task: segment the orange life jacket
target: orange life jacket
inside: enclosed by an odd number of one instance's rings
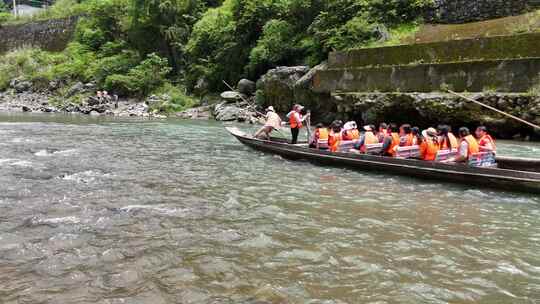
[[[367,152],[366,151],[366,146],[372,144],[378,144],[379,142],[379,138],[372,133],[374,132],[366,131],[364,135],[364,140],[363,144],[360,148],[360,151],[363,153]]]
[[[297,112],[293,111],[292,110],[290,117],[289,115],[290,128],[302,128],[302,124],[301,122],[297,122],[297,120],[295,119]],[[301,121],[301,115],[298,113],[300,119]]]
[[[392,141],[391,145],[390,146],[386,152],[387,153],[393,156],[395,153],[395,147],[398,146],[399,146],[400,141],[400,137],[398,133],[393,133],[395,132],[391,133]]]
[[[487,146],[490,142],[494,152],[496,149],[495,141],[489,134],[485,134],[487,135],[482,136],[478,142],[480,149],[482,149],[482,147]]]
[[[441,140],[440,145],[440,149],[443,150],[448,150],[457,149],[458,147],[458,141],[456,137],[450,132],[447,134],[450,147],[448,144],[446,140]]]
[[[438,143],[437,143],[433,140],[429,138],[427,138],[421,143],[420,148],[420,153],[423,160],[430,161],[434,161],[436,158],[437,154],[440,149]]]
[[[477,140],[471,135],[469,135],[462,139],[462,141],[466,141],[468,145],[468,152],[467,157],[468,159],[471,155],[479,152],[479,146]]]
[[[414,135],[411,133],[406,135],[406,141],[404,146],[412,146],[414,142]]]
[[[348,130],[344,132],[343,136],[343,140],[357,140],[360,138],[360,134],[358,130],[356,129],[352,129],[354,130]]]
[[[329,136],[329,133],[327,128],[318,128],[317,130],[316,128],[317,135],[318,133],[317,140],[324,140],[322,141],[328,140]]]
[[[339,148],[342,138],[341,132],[336,132],[335,134],[332,130],[332,132],[330,132],[328,141],[329,147],[331,152],[336,152],[340,149]]]

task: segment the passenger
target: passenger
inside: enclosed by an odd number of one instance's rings
[[[438,128],[440,149],[443,150],[448,150],[457,149],[458,147],[458,141],[451,131],[451,127],[447,125],[439,125]]]
[[[314,132],[312,147],[315,148],[323,150],[329,149],[328,148],[329,133],[328,128],[327,128],[321,123],[320,123],[316,125],[316,128]]]
[[[386,123],[380,123],[379,128],[379,130],[377,136],[379,140],[379,143],[383,143],[385,136],[386,138],[388,126]]]
[[[338,120],[333,125],[332,129],[329,134],[328,145],[329,143],[329,148],[331,152],[337,152],[339,151],[339,147],[342,139],[341,125]]]
[[[357,128],[357,124],[354,121],[350,121],[344,124],[344,130],[342,133],[342,138],[344,141],[347,140],[359,140],[360,138],[360,134]]]
[[[454,158],[448,160],[444,162],[467,162],[471,156],[471,155],[479,152],[479,146],[477,140],[470,133],[469,129],[465,127],[459,128],[460,142],[458,151],[458,155]]]
[[[292,136],[292,142],[291,140],[292,145],[297,143],[298,135],[300,130],[303,126],[303,124],[302,124],[307,117],[309,117],[309,114],[305,116],[302,116],[301,112],[303,109],[302,105],[297,104],[295,105],[294,105],[292,110],[287,114],[287,118],[289,119],[291,132]]]
[[[475,132],[476,137],[478,140],[480,151],[497,153],[496,152],[496,148],[495,141],[487,132],[487,128],[484,126],[478,126]]]
[[[414,142],[414,137],[412,133],[411,126],[408,124],[404,124],[400,127],[399,131],[400,139],[399,146],[405,147],[408,146],[412,146]]]
[[[270,139],[270,134],[273,130],[277,130],[281,127],[282,121],[278,114],[274,110],[273,106],[269,106],[266,110],[266,121],[264,125],[264,126],[257,131],[254,136],[256,138],[262,138],[268,140]]]
[[[399,145],[400,141],[400,138],[398,133],[399,129],[395,123],[391,123],[388,129],[390,133],[389,135],[387,134],[383,142],[382,153],[385,156],[391,156],[393,157],[395,153],[395,147]]]
[[[378,137],[374,134],[375,128],[376,127],[372,125],[368,125],[363,127],[365,131],[359,142],[355,147],[357,149],[362,153],[366,153],[367,151],[367,145],[376,144],[380,143]]]
[[[426,130],[422,131],[422,136],[420,146],[420,156],[422,160],[430,161],[434,161],[440,148],[439,147],[437,132],[434,128],[429,128]]]
[[[420,145],[421,141],[422,133],[421,135],[419,127],[415,127],[417,126],[413,127],[412,126],[411,130],[413,137],[413,145]]]

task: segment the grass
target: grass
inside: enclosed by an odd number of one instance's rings
[[[392,46],[411,43],[414,42],[414,38],[415,34],[419,31],[420,27],[418,22],[413,22],[411,23],[402,24],[394,28],[389,28],[390,39],[385,41],[372,41],[362,47],[367,48],[372,48],[388,46]]]

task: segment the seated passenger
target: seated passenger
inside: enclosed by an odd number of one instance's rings
[[[477,140],[470,133],[469,129],[467,127],[463,127],[459,129],[460,142],[458,150],[458,155],[454,158],[448,160],[444,162],[467,162],[472,155],[479,152],[479,146]]]
[[[447,125],[439,125],[438,127],[439,141],[440,149],[443,150],[447,150],[458,149],[458,141],[451,131],[451,127]]]
[[[328,142],[329,148],[331,152],[337,152],[339,151],[339,147],[342,140],[342,137],[341,126],[339,122],[337,122],[333,125],[332,129],[329,134]]]
[[[371,125],[367,125],[363,127],[365,131],[359,142],[355,145],[355,148],[359,150],[362,153],[366,153],[367,149],[367,145],[375,144],[379,144],[379,140],[375,134],[374,135],[375,126]]]
[[[400,137],[398,133],[399,129],[395,123],[391,123],[388,130],[391,134],[387,134],[383,141],[383,143],[382,154],[385,156],[389,156],[393,157],[395,153],[395,147],[399,145],[400,141]]]
[[[429,128],[426,130],[422,131],[422,136],[420,146],[420,156],[422,160],[430,161],[434,161],[439,150],[439,146],[437,132],[434,128]]]
[[[312,144],[309,146],[311,147],[319,149],[324,149],[324,150],[328,149],[328,145],[329,133],[328,129],[321,123],[320,123],[316,125],[316,128],[314,132]]]
[[[344,141],[347,140],[356,140],[360,139],[360,135],[357,126],[356,122],[352,121],[350,121],[344,124],[344,130],[342,133],[342,138]]]
[[[475,132],[478,142],[480,151],[485,152],[492,152],[496,153],[496,148],[495,141],[487,132],[487,128],[484,126],[478,126]]]
[[[399,146],[405,147],[408,146],[412,146],[414,141],[414,137],[412,133],[411,126],[408,124],[404,124],[400,127],[399,131],[400,139]]]
[[[422,135],[421,135],[419,127],[415,127],[417,126],[411,128],[411,132],[413,136],[413,144],[411,145],[420,145],[420,139]]]
[[[379,141],[379,143],[383,143],[384,139],[386,136],[388,132],[388,130],[387,132],[388,127],[386,123],[380,123],[379,128],[377,135],[377,137]]]

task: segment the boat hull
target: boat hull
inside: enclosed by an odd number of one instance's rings
[[[475,187],[487,187],[499,189],[532,193],[540,193],[540,173],[504,169],[482,168],[476,168],[463,165],[421,161],[412,159],[399,159],[374,155],[343,153],[335,153],[289,144],[256,139],[250,137],[235,129],[228,129],[231,134],[244,144],[260,151],[279,155],[291,159],[303,159],[320,164],[343,167],[365,171],[370,171],[416,177],[438,182],[443,181],[463,184]]]

